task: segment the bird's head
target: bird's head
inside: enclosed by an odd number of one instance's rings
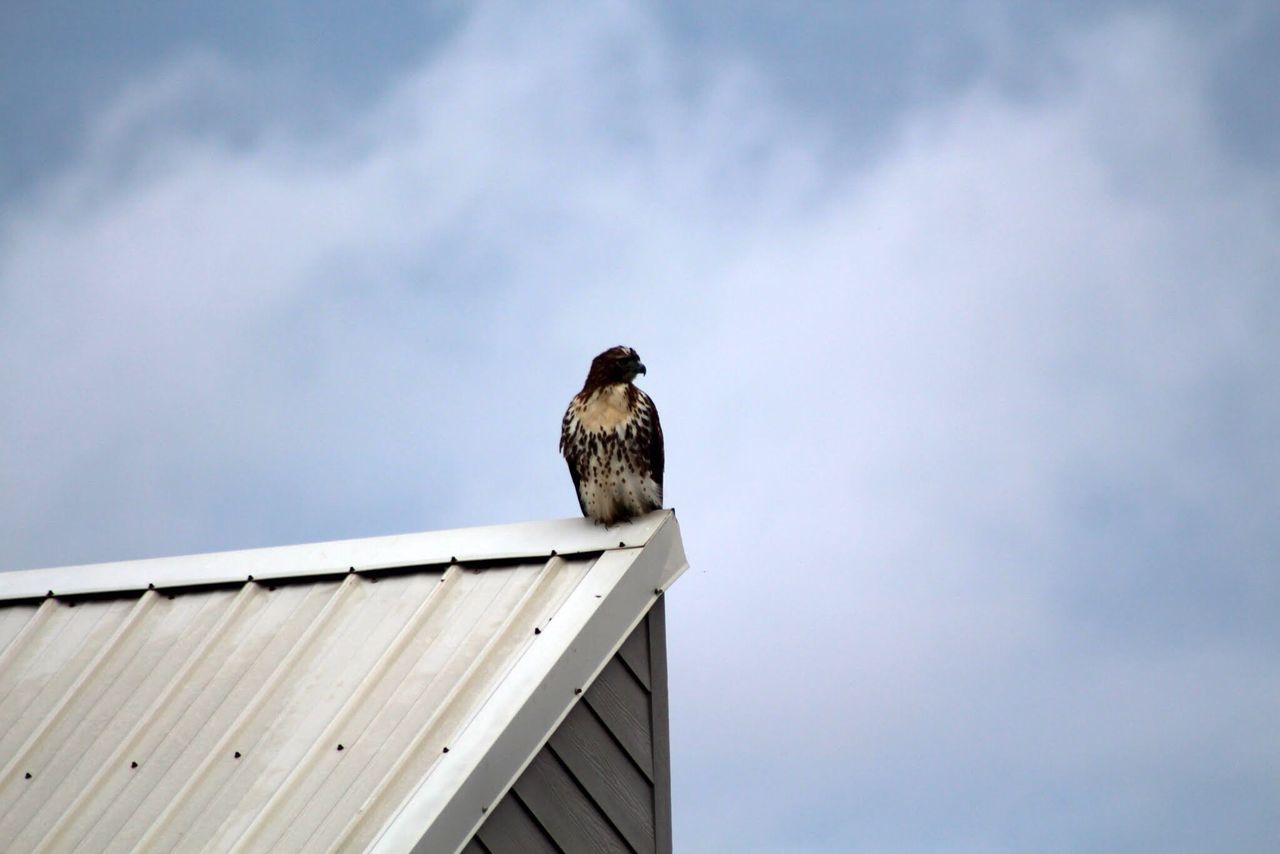
[[[617,383],[631,383],[637,375],[646,373],[646,369],[637,353],[631,347],[617,346],[605,351],[594,358],[584,388],[594,388]]]

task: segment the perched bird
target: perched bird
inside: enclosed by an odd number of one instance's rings
[[[662,507],[664,460],[663,435],[656,408],[650,397],[632,383],[636,376],[647,372],[635,350],[618,345],[595,357],[581,391],[571,400],[562,422],[560,450],[567,462],[583,515],[608,526]]]

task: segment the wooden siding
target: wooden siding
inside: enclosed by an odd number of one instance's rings
[[[664,612],[661,598],[602,671],[464,849],[467,854],[522,854],[526,852],[630,852],[668,854],[672,851]]]

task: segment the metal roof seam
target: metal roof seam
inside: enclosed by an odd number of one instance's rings
[[[458,600],[444,606],[454,625],[463,627],[455,644],[443,662],[437,662],[434,673],[412,690],[412,701],[391,716],[395,719],[388,724],[394,729],[401,727],[419,704],[434,691],[438,682],[443,685],[447,680],[444,674],[459,656],[463,655],[466,648],[465,639],[470,637],[476,632],[484,613],[499,598],[510,578],[496,590],[483,592],[483,604],[473,616],[472,620],[462,620],[460,616],[475,605],[470,601],[480,593],[479,582],[487,579],[484,573],[465,572],[459,577],[467,580]],[[318,827],[312,829],[311,834],[298,846],[298,850],[312,850],[323,844],[319,840],[324,839]],[[407,672],[400,674],[400,687],[407,685],[414,668],[410,667]],[[375,787],[392,772],[385,771],[372,783]],[[364,740],[366,733],[362,732],[351,747],[358,747]],[[367,805],[367,798],[356,806],[363,810]],[[405,748],[398,748],[397,757],[404,754]],[[347,821],[333,831],[341,832]],[[438,632],[434,637],[438,641],[442,637]],[[465,674],[466,666],[461,670]]]
[[[334,852],[342,850],[370,814],[373,802],[383,795],[390,784],[433,732],[433,725],[470,685],[509,628],[523,611],[523,607],[554,570],[565,565],[565,559],[555,556],[547,561],[534,583],[530,585],[521,598],[464,673],[441,701],[436,711],[419,729],[417,734],[398,760],[331,844],[328,850]]]
[[[0,684],[5,681],[6,670],[10,664],[26,646],[48,619],[57,606],[56,600],[49,598],[45,598],[35,613],[27,621],[19,632],[0,653]]]
[[[316,740],[313,747],[302,758],[263,806],[250,824],[228,850],[232,852],[242,852],[260,836],[270,815],[284,800],[302,774],[307,773],[321,755],[327,752],[355,708],[357,702],[361,701],[370,687],[380,681],[393,662],[402,655],[409,642],[425,622],[438,608],[445,592],[460,577],[461,569],[456,564],[450,567],[400,630],[374,666],[362,679],[339,711]]]
[[[169,715],[168,728],[159,731],[159,740],[152,746],[152,750],[160,750],[173,735],[176,727],[198,706],[214,686],[216,679],[216,672],[206,674],[206,679],[200,682],[194,694],[187,698],[187,703],[176,709],[165,708],[160,711],[155,727],[165,726],[165,717]],[[249,626],[256,626],[259,621],[263,620],[270,607],[270,597],[262,585],[243,583],[240,590],[246,597],[246,605],[258,598],[265,605],[250,615],[241,615],[247,618]],[[117,826],[115,832],[119,832],[120,827],[133,827],[144,821],[150,821],[153,826],[157,817],[145,818],[145,798],[141,798]],[[226,699],[224,694],[212,708],[207,708],[205,716],[200,721],[201,730],[210,725],[217,708]],[[205,663],[196,652],[188,653],[186,664],[195,666],[188,672],[197,673]],[[241,619],[238,615],[232,622],[229,632],[241,627]],[[179,759],[175,756],[169,766],[170,773]],[[236,684],[224,687],[230,694],[236,689]],[[150,830],[149,826],[140,830],[140,837]],[[232,649],[238,647],[238,641],[232,640]],[[146,795],[153,796],[156,790],[152,789]],[[202,590],[198,595],[207,595],[207,590]],[[156,735],[154,731],[147,731],[148,736]],[[115,805],[114,799],[109,806],[108,811]],[[237,679],[242,679],[244,673],[239,673]],[[100,817],[97,822],[103,822],[105,817]],[[236,758],[242,758],[237,751]],[[296,603],[296,607],[301,607],[301,603]]]
[[[357,577],[351,574],[342,583],[319,613],[264,682],[254,696],[232,723],[181,789],[176,793],[137,844],[135,850],[139,851],[154,850],[156,838],[178,810],[181,804],[188,798],[207,769],[225,750],[239,730],[265,700],[275,683],[309,647],[313,638],[327,622],[330,616],[358,582]]]
[[[559,594],[554,608],[548,609],[550,612],[541,627],[532,622],[534,636],[541,635],[559,609],[588,576],[585,574]],[[495,680],[489,691],[476,703],[471,716],[461,723],[458,729],[459,734],[465,731],[475,718],[484,712],[486,706],[504,680],[500,678]],[[534,648],[534,643],[526,643],[521,646],[519,653],[511,657],[503,673],[503,678],[509,672],[519,667],[525,656],[529,655]],[[515,611],[525,610],[526,602],[522,601]],[[512,619],[509,624],[514,628],[520,620]],[[560,557],[560,566],[564,566],[565,561]],[[558,557],[552,556],[551,561],[556,561]],[[551,562],[546,567],[550,568]]]
[[[45,835],[34,849],[33,854],[57,850],[73,820],[82,814],[83,809],[102,781],[135,747],[140,737],[146,732],[157,713],[168,704],[173,695],[186,684],[190,673],[209,649],[222,638],[228,627],[241,612],[255,589],[246,583],[219,617],[215,624],[158,695],[149,705],[95,774],[81,789],[80,793],[64,811],[62,817]]]
[[[271,587],[247,583],[240,586],[252,594],[249,602],[260,602],[261,606],[234,622],[231,630],[238,632],[239,638],[231,640],[229,652],[198,686],[196,693],[164,732],[156,749],[160,749],[180,729],[186,730],[188,739],[195,737],[190,730],[215,732],[217,738],[196,764],[173,782],[180,794],[183,780],[202,782],[216,767],[220,752],[224,757],[231,744],[240,749],[232,751],[234,762],[254,753],[258,743],[243,744],[244,727],[258,716],[279,683],[292,667],[283,668],[279,665],[293,654],[293,663],[297,663],[297,650],[305,650],[311,645],[306,632],[333,615],[342,586],[333,585],[324,602],[314,613],[307,610],[308,595],[304,595],[271,619],[271,609],[276,602],[287,602],[281,593],[271,593]],[[254,665],[247,661],[237,668],[231,663],[242,649],[248,659],[266,657],[275,639],[285,635],[294,621],[303,622],[302,630],[275,653],[270,671],[250,680]],[[230,705],[243,684],[248,690],[248,699],[238,710],[232,721],[219,726],[220,710]],[[133,813],[122,824],[126,827],[135,822],[139,813],[145,814],[145,803],[139,801]],[[219,674],[227,666],[234,680],[219,686]],[[204,706],[196,721],[188,721],[188,714]],[[183,758],[180,753],[169,766],[170,774]],[[140,850],[140,842],[135,841],[131,850]],[[165,792],[158,785],[150,794]],[[150,827],[137,832],[141,837]],[[187,826],[181,834],[190,834]],[[265,625],[260,635],[259,624]],[[197,663],[197,670],[205,663]]]
[[[158,596],[152,591],[148,591],[134,606],[127,617],[116,629],[106,643],[97,652],[91,661],[81,672],[69,690],[63,694],[58,703],[42,720],[24,743],[0,770],[0,780],[7,779],[17,765],[21,763],[44,738],[50,729],[61,717],[83,689],[93,675],[97,665],[112,652],[115,648],[140,622],[142,617],[155,603]]]

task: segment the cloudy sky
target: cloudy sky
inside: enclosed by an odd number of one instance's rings
[[[692,568],[669,597],[676,843],[679,851],[1275,850],[1280,841],[1280,105],[1280,10],[1271,2],[1172,3],[840,2],[789,3],[231,2],[198,6],[14,0],[0,15],[0,566],[8,569],[290,543],[574,515],[577,506],[556,448],[560,415],[596,351],[624,342],[642,353],[668,438],[667,502],[678,509]]]

